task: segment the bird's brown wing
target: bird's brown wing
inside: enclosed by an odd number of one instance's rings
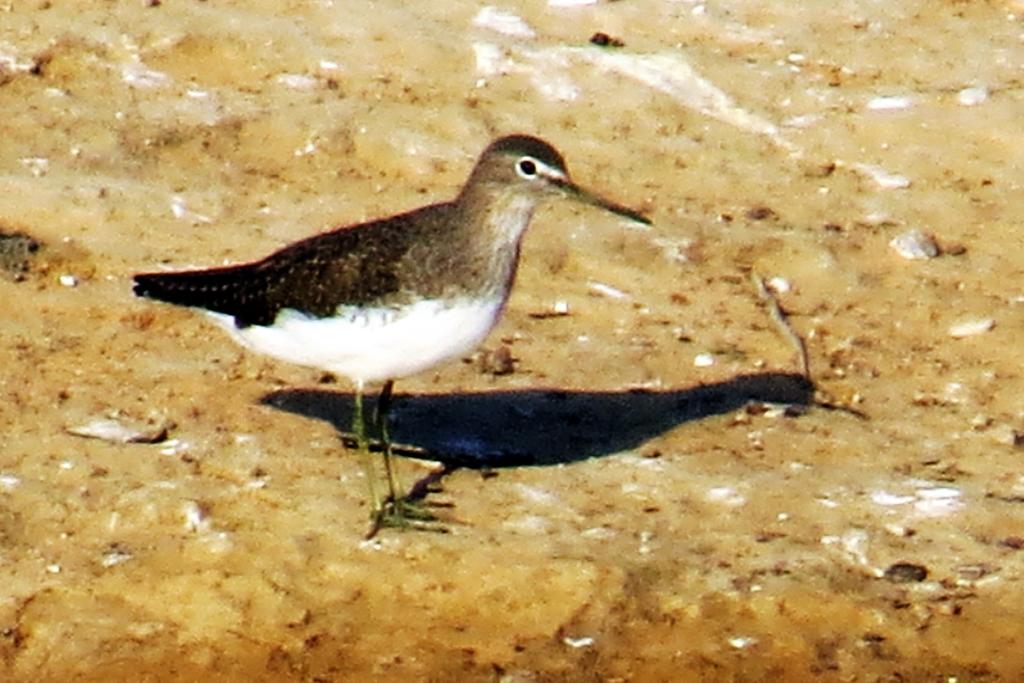
[[[420,212],[435,213],[446,211],[445,205],[435,205],[409,213],[350,228],[344,228],[311,237],[286,247],[259,261],[232,266],[202,270],[139,274],[134,277],[134,294],[180,305],[198,307],[233,316],[238,327],[271,324],[282,309],[289,308],[317,317],[332,316],[341,305],[364,305],[382,302],[401,293],[400,269],[418,226],[425,223],[414,216]]]

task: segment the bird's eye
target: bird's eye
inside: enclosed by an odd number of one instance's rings
[[[517,162],[516,167],[517,173],[522,177],[528,179],[536,177],[538,172],[537,163],[536,161],[528,157],[524,157]]]

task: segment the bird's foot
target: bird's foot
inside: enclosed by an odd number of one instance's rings
[[[447,533],[448,529],[444,526],[426,503],[406,497],[386,500],[381,508],[371,513],[371,526],[366,536],[367,540],[372,539],[382,528],[392,528],[404,530],[428,531],[438,533]]]

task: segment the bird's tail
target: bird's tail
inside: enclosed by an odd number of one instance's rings
[[[195,272],[153,273],[138,274],[134,276],[133,291],[136,295],[184,306],[199,306],[209,302],[210,296],[218,290],[218,283],[205,272],[196,270]]]

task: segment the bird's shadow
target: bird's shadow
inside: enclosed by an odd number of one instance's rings
[[[391,413],[391,435],[399,454],[418,454],[451,467],[491,468],[553,465],[602,456],[634,448],[684,422],[729,412],[751,402],[778,403],[807,407],[813,403],[814,386],[805,376],[793,373],[765,373],[739,376],[722,382],[675,390],[570,391],[549,389],[496,391],[434,395],[396,395]],[[283,411],[331,422],[345,439],[351,426],[354,394],[312,389],[291,389],[272,392],[262,397],[261,403]]]

